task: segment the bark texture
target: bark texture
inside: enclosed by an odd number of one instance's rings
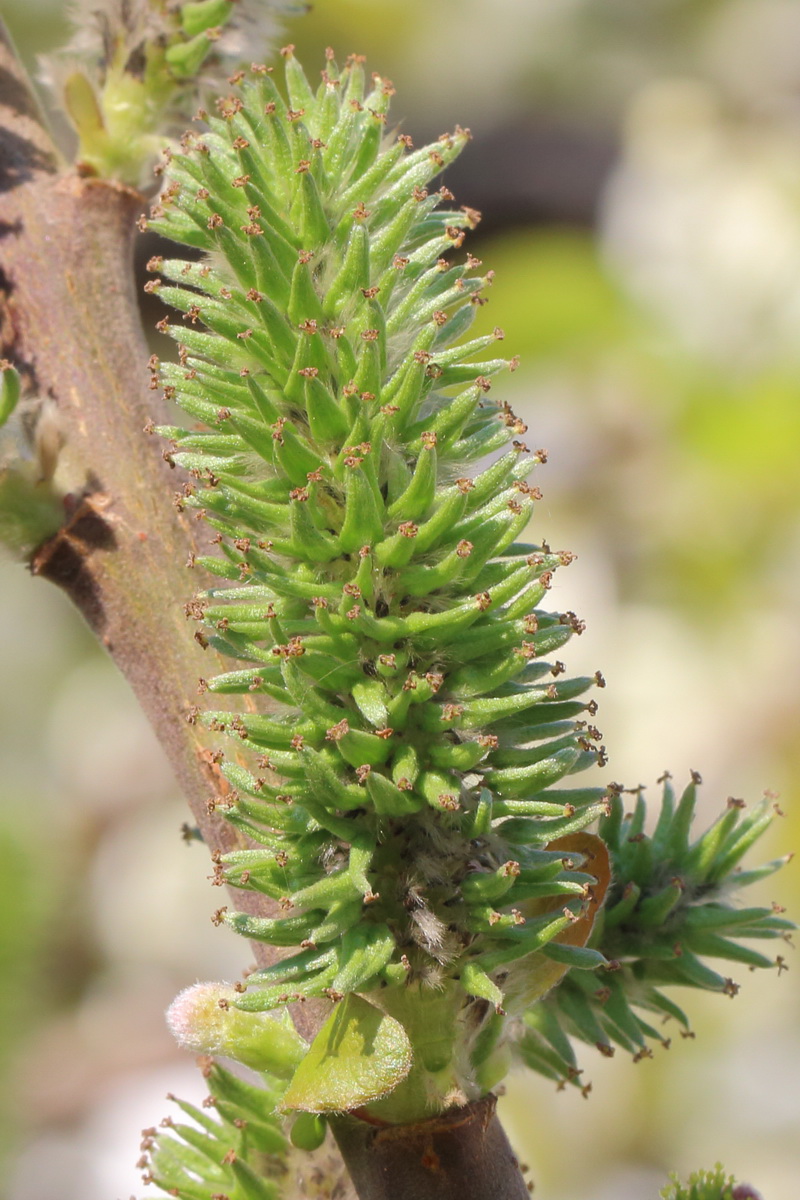
[[[213,810],[228,788],[213,760],[204,730],[188,721],[200,678],[225,668],[221,661],[194,641],[182,607],[203,581],[185,568],[203,526],[177,515],[171,500],[181,481],[164,460],[159,440],[144,433],[147,420],[167,421],[159,394],[149,388],[148,354],[134,289],[132,260],[137,218],[146,204],[140,193],[109,181],[82,178],[64,164],[50,138],[37,101],[0,22],[0,351],[19,369],[28,390],[47,403],[58,449],[57,475],[68,487],[64,526],[32,557],[31,570],[65,590],[127,679],[164,748],[211,854],[244,845],[241,836]],[[273,902],[255,892],[236,892],[236,908],[257,915],[275,915]],[[312,1037],[329,1009],[296,1005],[296,1022],[303,1033]],[[278,955],[260,942],[252,947],[258,965],[266,965]]]
[[[333,1122],[333,1132],[360,1200],[529,1200],[529,1191],[496,1113],[496,1097],[489,1095],[468,1106],[451,1110],[427,1121],[411,1125],[378,1127],[353,1117],[339,1118]]]

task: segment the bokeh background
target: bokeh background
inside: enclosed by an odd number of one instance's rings
[[[731,794],[755,803],[766,788],[778,793],[783,813],[761,854],[772,857],[796,846],[800,832],[800,631],[800,6],[793,0],[321,0],[286,32],[312,72],[326,45],[363,54],[398,86],[394,114],[418,143],[459,121],[476,139],[446,180],[459,199],[485,212],[470,249],[496,270],[496,284],[479,321],[506,329],[506,349],[523,360],[503,393],[530,425],[529,441],[550,450],[536,534],[579,555],[553,586],[553,604],[576,610],[589,626],[568,652],[571,669],[602,669],[608,680],[599,718],[610,753],[606,777],[650,786],[666,766],[681,780],[699,768],[708,818]],[[190,981],[238,975],[247,950],[208,920],[218,902],[202,847],[181,845],[182,803],[158,748],[123,683],[59,593],[0,558],[0,1171],[4,1200],[122,1200],[140,1194],[137,1131],[165,1115],[164,1092],[201,1095],[192,1065],[170,1044],[161,1013],[175,992]],[[544,1200],[643,1200],[657,1195],[669,1169],[685,1171],[720,1160],[772,1200],[796,1200],[800,1167],[800,969],[789,954],[790,973],[759,978],[739,967],[740,997],[687,997],[698,1036],[637,1065],[585,1053],[588,1101],[520,1072],[503,1101],[508,1129]],[[29,62],[62,39],[66,19],[62,0],[3,0],[2,11]],[[800,873],[790,865],[759,896],[800,914]]]

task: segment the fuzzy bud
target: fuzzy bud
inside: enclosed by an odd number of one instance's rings
[[[223,1055],[258,1071],[266,1071],[281,1077],[290,1077],[307,1050],[307,1044],[294,1029],[289,1019],[277,1018],[273,1014],[244,1012],[235,1006],[239,993],[232,987],[223,983],[196,983],[180,992],[166,1012],[167,1024],[179,1044],[197,1054]]]

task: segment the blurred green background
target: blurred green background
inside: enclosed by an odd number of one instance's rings
[[[800,694],[800,6],[792,0],[333,0],[317,0],[313,12],[286,31],[311,73],[327,45],[362,53],[398,86],[394,115],[417,142],[460,122],[476,139],[446,180],[460,200],[485,211],[470,248],[498,273],[481,324],[502,327],[522,367],[501,387],[530,426],[529,443],[549,449],[537,535],[579,556],[553,587],[553,605],[577,611],[589,627],[568,651],[571,670],[602,669],[608,681],[599,717],[611,758],[605,775],[628,784],[652,783],[666,766],[680,780],[701,769],[708,817],[732,794],[755,802],[767,787],[779,795],[783,812],[763,853],[772,857],[797,845]],[[0,559],[0,1071],[5,1200],[125,1200],[137,1187],[137,1130],[163,1116],[163,1092],[199,1093],[193,1070],[170,1044],[160,1013],[175,991],[196,979],[239,974],[243,948],[207,920],[218,902],[202,850],[179,844],[183,809],[159,751],[125,687],[59,593]],[[656,1196],[667,1172],[722,1162],[773,1200],[795,1200],[800,1163],[800,970],[759,979],[739,968],[740,997],[688,997],[698,1036],[639,1064],[584,1055],[594,1090],[588,1101],[519,1073],[503,1102],[511,1136],[546,1200],[640,1200]],[[61,40],[66,7],[58,0],[3,0],[3,13],[29,61]],[[800,913],[800,873],[790,865],[760,896]]]

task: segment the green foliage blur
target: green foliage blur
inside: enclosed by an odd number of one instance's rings
[[[709,813],[731,794],[753,803],[769,787],[784,811],[766,854],[791,851],[799,834],[800,598],[800,123],[800,9],[790,0],[570,0],[317,0],[313,12],[285,32],[311,75],[327,44],[363,54],[398,86],[392,113],[417,142],[459,122],[473,130],[476,192],[494,170],[510,190],[533,178],[529,203],[489,213],[468,247],[497,273],[490,303],[478,315],[479,330],[505,329],[504,352],[522,359],[503,395],[529,424],[528,443],[549,449],[537,536],[577,552],[578,561],[557,577],[553,603],[577,611],[589,628],[566,652],[573,671],[602,669],[609,682],[598,718],[611,756],[606,778],[650,785],[666,766],[681,784],[692,767],[703,772]],[[180,846],[181,803],[132,701],[60,597],[5,560],[0,563],[0,718],[0,911],[15,916],[0,923],[0,1068],[6,1112],[9,1200],[89,1200],[136,1189],[136,1125],[107,1168],[99,1166],[97,1109],[125,1088],[128,1075],[179,1063],[160,1027],[162,1004],[189,981],[238,973],[237,951],[207,921],[216,904],[201,851]],[[795,1200],[799,1157],[800,992],[791,953],[788,977],[756,979],[737,967],[738,999],[690,998],[698,1035],[647,1062],[591,1061],[592,1097],[587,1101],[520,1074],[503,1102],[511,1136],[548,1200],[625,1200],[657,1194],[671,1168],[682,1174],[719,1160],[771,1200]],[[56,44],[64,23],[62,0],[5,0],[4,14],[28,59]],[[597,144],[612,148],[587,213],[539,199],[560,171],[566,191]],[[55,1161],[66,1136],[77,1181],[35,1191],[24,1141]],[[800,913],[800,874],[791,867],[753,902],[776,902]],[[543,129],[566,149],[537,168]],[[485,154],[492,145],[509,147],[499,166]],[[467,175],[456,199],[472,204]]]

